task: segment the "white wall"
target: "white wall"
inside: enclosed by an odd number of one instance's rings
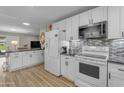
[[[15,50],[15,46],[11,44],[11,41],[18,41],[18,43],[17,48],[21,47],[22,48],[26,43],[28,45],[28,49],[30,49],[30,41],[38,41],[39,39],[39,37],[37,36],[20,36],[16,35],[18,36],[14,35],[15,36],[9,35],[3,35],[7,38],[5,39],[7,48],[9,48],[9,50]]]
[[[6,41],[6,45],[9,50],[15,50],[15,46],[11,44],[11,41],[18,41],[18,43],[17,47],[19,47],[20,41],[20,40],[19,36],[11,36],[7,35],[5,41]]]
[[[39,41],[39,37],[33,36],[21,36],[20,39],[20,47],[22,47],[27,44],[28,45],[28,49],[30,49],[30,41]]]

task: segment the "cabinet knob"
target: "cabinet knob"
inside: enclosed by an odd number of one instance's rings
[[[29,56],[32,57],[32,55]]]
[[[65,65],[68,66],[68,62],[66,60]]]

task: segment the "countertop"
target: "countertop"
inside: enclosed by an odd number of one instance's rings
[[[6,55],[6,53],[0,53],[0,57],[5,57]]]
[[[112,63],[117,64],[124,65],[124,62],[121,62],[112,60],[108,60],[108,63]]]
[[[5,55],[7,53],[11,53],[20,52],[31,51],[35,51],[40,50],[45,51],[41,49],[23,49],[25,50],[21,50],[11,51],[7,51],[4,53],[0,53],[0,55]]]
[[[75,57],[75,55],[67,54],[60,54],[63,55],[68,56]]]

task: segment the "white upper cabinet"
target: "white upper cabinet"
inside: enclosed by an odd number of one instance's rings
[[[121,25],[120,30],[123,38],[124,36],[124,6],[122,6],[121,9],[121,23],[120,27]]]
[[[59,30],[66,30],[66,20],[63,20],[59,22]]]
[[[105,6],[101,7],[98,7],[94,9],[91,10],[92,14],[91,12],[92,16],[92,19],[93,23],[102,22],[103,21],[107,21],[107,7]]]
[[[67,18],[66,21],[66,40],[70,40],[71,36],[72,26],[72,18]]]
[[[76,40],[78,39],[78,35],[79,25],[79,15],[75,15],[77,16],[73,16],[72,19],[72,33],[71,31],[73,39]]]
[[[91,12],[89,11],[87,11],[80,14],[80,21],[79,22],[80,26],[88,25],[89,24],[89,20],[91,17]]]
[[[66,19],[66,40],[73,40],[74,38],[74,40],[78,39],[78,35],[79,23],[79,15],[76,15],[72,17]]]
[[[111,6],[109,7],[108,8],[108,39],[121,38],[122,36],[120,29],[121,21],[120,23],[121,18],[120,20],[121,16],[120,18],[121,12],[121,7],[117,6]]]
[[[63,21],[56,22],[52,24],[52,30],[66,30],[66,20],[61,20]]]
[[[80,26],[88,25],[89,24],[96,23],[104,21],[107,21],[107,7],[105,6],[101,7],[98,7],[82,13],[80,15]]]
[[[56,30],[59,29],[59,23],[57,22],[55,23],[53,23],[52,26],[52,30]]]

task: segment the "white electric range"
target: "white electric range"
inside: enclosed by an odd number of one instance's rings
[[[83,87],[87,86],[92,87],[90,86],[98,87],[102,87],[107,86],[107,62],[109,54],[109,49],[108,47],[96,46],[84,46],[82,49],[82,53],[78,55],[74,56],[76,57],[76,72],[75,83],[77,86],[81,86]]]

